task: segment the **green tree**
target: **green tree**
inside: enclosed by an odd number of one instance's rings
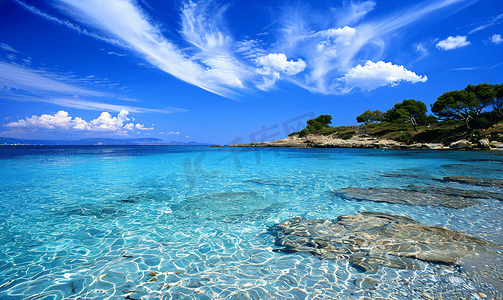
[[[428,123],[428,119],[426,115],[427,107],[423,102],[412,99],[408,100],[404,100],[400,103],[395,104],[393,108],[387,111],[385,115],[383,120],[388,122],[397,123],[411,123],[415,130],[417,131],[417,125],[424,125]]]
[[[485,89],[482,87],[477,88],[470,85],[464,90],[456,90],[444,93],[437,100],[431,107],[431,111],[440,119],[449,120],[461,120],[465,122],[467,129],[471,129],[469,125],[469,121],[477,117],[485,106],[487,105],[487,95],[484,95]]]
[[[307,123],[306,129],[309,131],[315,131],[319,130],[323,128],[329,127],[329,126],[332,122],[332,116],[328,115],[321,115],[317,117],[318,118],[308,120]]]
[[[493,85],[493,90],[495,94],[495,95],[492,101],[489,103],[494,109],[496,111],[500,114],[501,117],[503,117],[503,84],[499,84],[501,85]]]
[[[373,123],[377,123],[381,121],[384,117],[385,113],[382,112],[378,110],[373,111],[367,110],[356,118],[357,122],[366,124]]]

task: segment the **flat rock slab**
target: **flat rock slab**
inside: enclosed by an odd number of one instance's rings
[[[270,228],[270,232],[276,236],[275,244],[282,247],[276,251],[290,253],[303,252],[315,255],[321,259],[348,260],[355,267],[369,273],[375,273],[380,265],[402,269],[419,269],[418,260],[442,264],[455,264],[463,257],[475,257],[481,253],[490,253],[499,255],[501,247],[484,240],[478,239],[459,232],[436,226],[429,226],[415,221],[406,217],[374,212],[365,212],[357,215],[339,216],[337,221],[319,219],[309,220],[298,217],[293,218]]]
[[[440,194],[447,195],[445,196],[460,197],[478,199],[491,199],[503,201],[503,194],[501,193],[488,191],[478,190],[472,190],[460,189],[448,187],[426,186],[409,185],[407,188],[412,190],[426,192],[424,193]]]
[[[454,182],[472,185],[479,186],[492,187],[496,187],[503,188],[503,180],[499,179],[480,178],[472,177],[455,176],[451,177],[444,177],[439,181],[448,182]]]
[[[403,189],[393,188],[367,188],[349,187],[329,192],[332,196],[338,197],[349,200],[383,202],[415,206],[442,206],[450,208],[464,208],[476,205],[481,203],[475,198],[486,198],[487,195],[477,191],[457,190],[457,192],[451,192],[455,189],[445,189],[436,187],[422,186],[409,186]],[[503,195],[494,192],[501,199]]]

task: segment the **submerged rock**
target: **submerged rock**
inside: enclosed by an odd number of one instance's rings
[[[337,260],[346,259],[355,267],[369,273],[375,273],[380,265],[403,269],[420,269],[417,260],[442,264],[456,264],[460,258],[467,256],[477,256],[477,253],[497,253],[493,248],[502,248],[487,241],[472,237],[459,232],[436,226],[429,226],[415,221],[406,217],[374,212],[365,212],[357,215],[339,216],[337,221],[319,219],[309,220],[298,217],[292,218],[280,224],[271,227],[270,232],[276,235],[275,244],[282,247],[278,251],[290,253],[299,252],[309,253],[317,256],[321,259],[333,259]]]
[[[454,182],[466,184],[479,186],[496,187],[503,188],[503,180],[499,179],[480,178],[472,177],[455,176],[451,177],[444,177],[440,181]]]
[[[409,186],[405,189],[393,188],[367,188],[349,187],[329,192],[334,196],[341,197],[341,198],[351,200],[381,202],[414,206],[442,206],[450,208],[467,208],[481,203],[473,198],[486,198],[480,196],[484,192],[475,193],[479,191],[472,191],[456,190],[459,192],[452,192],[452,189],[446,189],[434,187]],[[501,194],[493,193],[499,195]]]
[[[50,214],[57,218],[85,217],[91,217],[101,219],[123,216],[127,212],[119,207],[112,202],[110,203],[83,203],[66,205],[52,209]]]
[[[355,285],[361,289],[368,290],[375,290],[376,286],[379,284],[379,280],[373,278],[367,277],[363,277],[365,278],[359,278],[355,280]]]
[[[124,199],[119,200],[119,202],[124,203],[137,203],[145,201],[168,201],[172,199],[172,197],[168,195],[162,194],[139,194],[135,195],[131,195],[127,197]]]
[[[422,186],[410,185],[406,187],[417,191],[421,191],[427,193],[438,194],[442,194],[447,196],[456,197],[470,198],[477,199],[490,199],[499,200],[503,201],[503,194],[495,192],[479,190],[469,190],[446,187]]]
[[[245,181],[250,182],[263,185],[267,185],[282,186],[286,186],[293,187],[296,185],[286,182],[280,182],[263,179],[251,179]]]
[[[223,221],[242,221],[260,218],[267,214],[274,212],[284,206],[284,203],[275,202],[253,192],[229,192],[225,193],[211,193],[198,195],[187,198],[181,202],[170,206],[176,219],[209,219]]]

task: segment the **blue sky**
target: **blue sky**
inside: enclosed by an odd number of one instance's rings
[[[356,116],[368,109],[385,111],[404,99],[416,99],[431,105],[443,92],[465,88],[467,84],[503,83],[503,4],[500,0],[374,1],[237,1],[85,0],[56,0],[50,1],[0,0],[0,136],[33,139],[77,139],[93,137],[134,138],[152,137],[166,140],[226,143],[279,138],[302,125],[311,116],[331,114],[335,125],[356,125]]]

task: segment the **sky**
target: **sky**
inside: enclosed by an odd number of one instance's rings
[[[307,120],[322,114],[332,115],[332,126],[357,124],[355,117],[368,109],[385,111],[404,99],[416,99],[430,105],[445,92],[463,89],[469,84],[503,84],[503,4],[502,0],[358,1],[240,1],[108,0],[0,0],[0,136],[25,139],[148,138],[187,142],[193,141],[223,144],[275,140],[304,127]]]

